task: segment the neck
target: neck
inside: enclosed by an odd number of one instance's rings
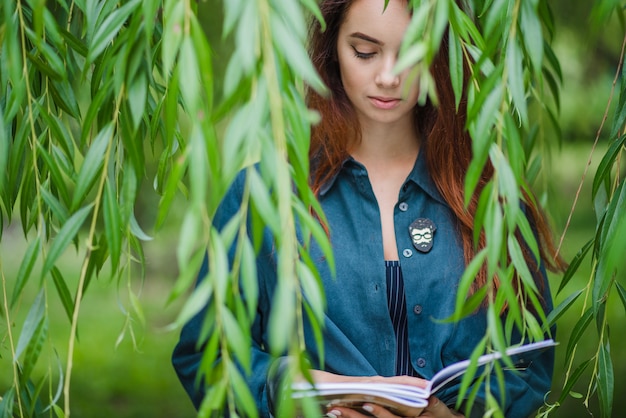
[[[376,163],[376,165],[381,165],[394,164],[405,161],[414,162],[417,156],[420,145],[419,137],[414,126],[405,124],[393,123],[395,124],[368,126],[362,126],[362,132],[361,141],[351,149],[350,154],[356,159],[364,163]]]

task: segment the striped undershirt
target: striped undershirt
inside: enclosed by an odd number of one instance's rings
[[[388,308],[395,333],[397,342],[397,349],[395,373],[398,376],[403,375],[418,376],[411,365],[408,341],[407,314],[404,285],[402,274],[399,261],[389,261],[385,261],[386,272]]]

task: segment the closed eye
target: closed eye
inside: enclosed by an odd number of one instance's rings
[[[360,59],[368,59],[372,58],[375,54],[375,52],[369,53],[359,52],[361,51],[357,50],[353,45],[352,48],[354,50],[355,56],[356,57]]]

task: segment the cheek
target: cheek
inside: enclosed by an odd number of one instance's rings
[[[406,74],[404,80],[403,90],[407,101],[413,102],[416,104],[418,99],[419,93],[419,77],[411,74]]]

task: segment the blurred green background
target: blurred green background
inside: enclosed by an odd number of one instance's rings
[[[179,329],[170,329],[182,301],[167,304],[169,293],[177,274],[175,251],[177,245],[179,218],[174,210],[167,226],[145,245],[147,265],[145,283],[134,277],[130,282],[114,283],[107,280],[105,274],[93,282],[84,299],[79,327],[79,340],[76,346],[72,379],[72,418],[118,417],[123,418],[194,417],[196,412],[178,382],[170,363],[170,355],[178,336]],[[563,231],[592,149],[592,145],[603,116],[619,59],[619,53],[624,31],[615,18],[606,26],[594,32],[589,22],[590,3],[555,0],[551,2],[557,23],[554,46],[563,68],[562,110],[560,120],[563,133],[562,145],[552,148],[547,174],[537,187],[543,190],[558,239]],[[562,253],[569,260],[594,233],[595,217],[590,200],[590,188],[595,168],[607,145],[602,139],[595,153],[568,230],[565,236]],[[209,37],[215,46],[214,59],[217,78],[223,73],[228,57],[229,41],[221,42],[221,14],[213,2],[200,3],[200,13]],[[626,392],[626,339],[619,330],[614,330],[611,340],[616,379],[615,390],[614,417],[624,416],[620,411],[626,410],[626,399],[620,395]],[[10,284],[26,248],[19,225],[14,224],[5,230],[0,247],[6,279]],[[566,368],[563,358],[568,336],[582,308],[578,307],[560,320],[558,331],[557,365],[554,378],[555,390],[562,385]],[[153,222],[158,198],[149,186],[152,181],[148,175],[137,212],[140,223],[149,227]],[[54,348],[64,350],[69,332],[69,321],[61,306],[50,305],[51,312],[57,312],[51,325]],[[4,391],[12,377],[8,340],[0,340],[0,393]],[[572,397],[552,416],[561,417],[589,417],[582,400]],[[145,320],[144,327],[123,312],[131,306],[127,296],[127,285],[139,294]],[[555,297],[557,303],[574,290],[584,287],[590,270],[587,262],[563,292]],[[69,251],[63,261],[65,271],[78,273],[80,258]],[[586,358],[592,354],[596,338],[591,327],[587,332],[590,336],[582,344]],[[624,312],[620,304],[613,304],[612,321],[624,321]],[[584,397],[587,389],[582,378],[582,384],[573,389]],[[551,287],[556,290],[559,284],[559,277],[551,277]],[[64,364],[67,353],[60,351],[50,357],[58,356]],[[54,376],[56,366],[41,363],[41,369],[51,368]],[[591,401],[590,410],[597,411],[595,404]],[[22,303],[26,306],[30,301],[25,299]],[[612,116],[609,112],[608,127]]]

